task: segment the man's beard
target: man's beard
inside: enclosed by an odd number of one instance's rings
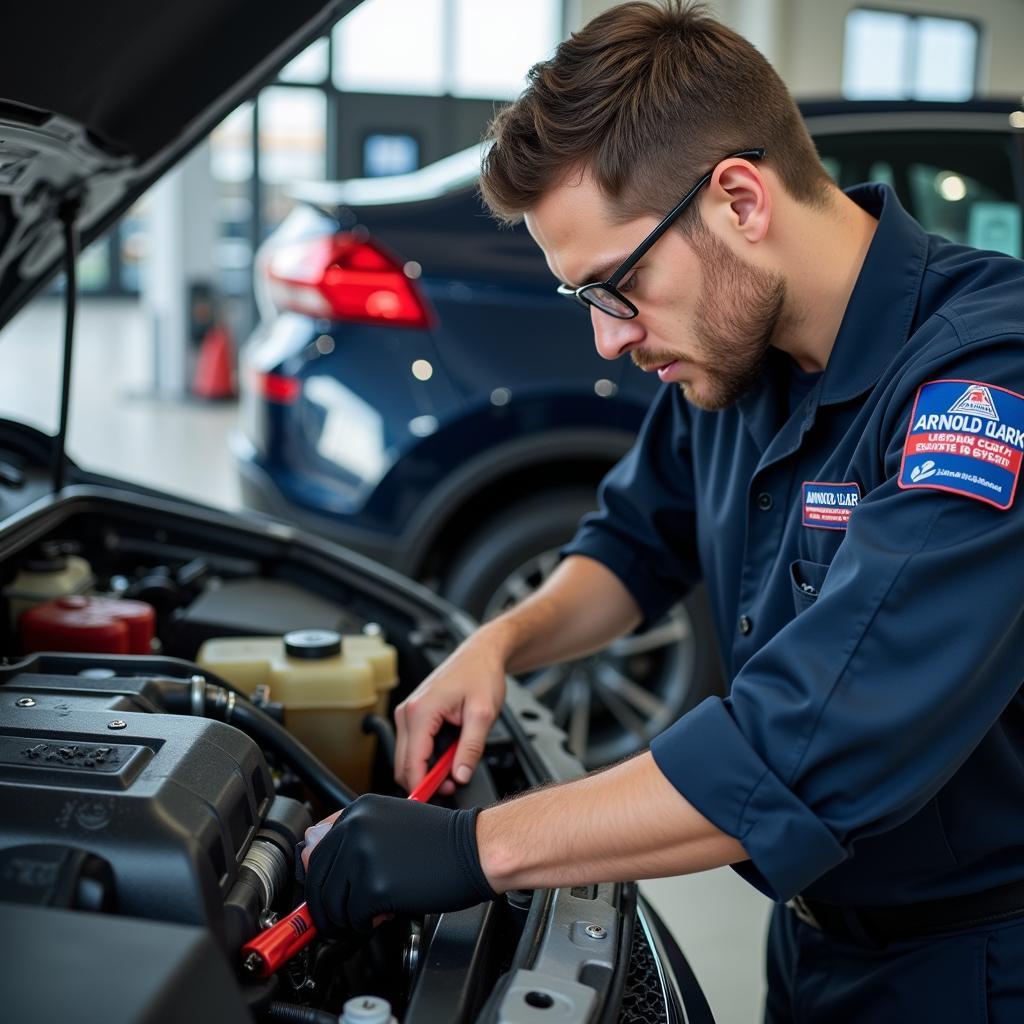
[[[751,266],[738,257],[710,231],[698,224],[689,242],[702,265],[703,293],[697,305],[693,331],[699,347],[694,356],[683,361],[696,369],[704,381],[696,387],[693,379],[679,383],[687,400],[697,407],[711,411],[723,409],[733,404],[762,379],[772,337],[783,313],[786,296],[785,282],[782,275]],[[662,366],[678,357],[674,352],[664,350],[643,352],[642,362],[633,357],[635,363],[645,370]]]

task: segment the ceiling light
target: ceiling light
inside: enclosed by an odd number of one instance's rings
[[[962,177],[956,173],[946,171],[937,175],[935,181],[936,188],[940,195],[948,201],[955,202],[964,199],[967,193],[967,187]]]

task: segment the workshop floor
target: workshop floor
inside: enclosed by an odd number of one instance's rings
[[[152,352],[143,312],[136,303],[87,299],[79,305],[68,449],[75,461],[94,470],[179,493],[210,504],[233,509],[240,507],[239,491],[226,442],[236,416],[234,405],[159,401],[152,398]],[[760,1019],[764,985],[762,963],[769,902],[727,869],[681,878],[660,879],[644,883],[643,889],[673,931],[707,995],[718,1024],[752,1024]],[[63,314],[63,304],[51,300],[35,302],[0,333],[0,417],[20,419],[53,433],[57,424]]]

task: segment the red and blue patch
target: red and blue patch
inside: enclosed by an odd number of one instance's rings
[[[929,488],[970,497],[1005,511],[1013,502],[1024,455],[1024,396],[994,385],[964,380],[938,380],[921,385],[917,393],[905,443],[898,484],[901,489]]]
[[[802,522],[805,527],[838,530],[846,530],[848,522],[861,497],[859,485],[854,482],[833,483],[829,482],[804,482],[802,500]]]

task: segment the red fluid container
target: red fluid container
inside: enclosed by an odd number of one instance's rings
[[[77,596],[62,597],[36,606],[23,613],[17,625],[22,652],[51,651],[146,655],[151,653],[155,624],[155,613],[152,606],[139,601]]]

